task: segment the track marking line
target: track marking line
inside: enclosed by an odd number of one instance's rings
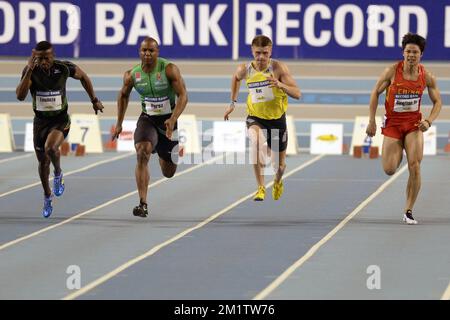
[[[407,169],[407,165],[404,165],[398,172],[391,177],[385,182],[373,193],[361,203],[334,228],[324,237],[309,249],[309,251],[288,268],[270,284],[253,298],[253,300],[260,300],[264,299],[277,288],[293,273],[309,259],[327,242],[341,229],[357,214],[364,208],[376,197],[382,192],[403,173]]]
[[[88,214],[113,204],[128,197],[132,195],[137,194],[137,190],[135,190],[113,199],[95,207],[85,211],[77,214],[65,220],[47,227],[34,232],[27,235],[8,242],[0,245],[0,251],[19,243],[37,236],[51,230],[80,218]],[[202,167],[215,161],[224,156],[221,155],[195,166],[189,168],[174,175],[174,177],[179,176],[185,174]],[[149,185],[149,188],[152,188],[170,179],[163,177],[165,178],[160,179]]]
[[[100,165],[115,161],[115,160],[119,160],[124,158],[129,157],[135,153],[127,153],[122,155],[114,157],[110,159],[103,160],[96,162],[93,163],[79,169],[74,170],[70,171],[64,173],[64,177],[77,173],[85,171]],[[0,198],[4,197],[11,194],[24,190],[28,189],[30,188],[41,184],[41,182],[39,181],[25,186],[14,189],[4,193],[0,194]],[[51,181],[54,179],[50,176],[49,181]]]
[[[34,154],[27,154],[25,155],[17,156],[4,159],[0,160],[0,164],[3,163],[4,163],[15,160],[31,157]]]
[[[446,290],[443,295],[442,294],[441,300],[450,300],[450,282]]]
[[[113,270],[76,291],[64,297],[63,300],[72,300],[90,291],[96,287],[112,278],[121,272],[127,269],[137,263],[153,255],[160,250],[196,230],[199,229],[250,198],[254,196],[254,191],[236,201],[225,208],[207,218],[193,227],[187,229],[180,233],[179,233],[166,241],[155,246],[151,249],[143,254],[128,261]],[[282,176],[284,180],[291,175],[305,168],[324,157],[324,155],[320,155],[302,164],[288,173]],[[273,181],[265,185],[268,188],[273,185]]]

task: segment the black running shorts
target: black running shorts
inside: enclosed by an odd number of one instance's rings
[[[267,142],[268,146],[272,151],[281,152],[287,149],[288,138],[287,131],[286,116],[284,113],[279,119],[275,119],[271,120],[263,119],[253,116],[247,116],[246,123],[248,129],[253,125],[256,125],[262,129]]]
[[[169,119],[171,115],[157,116],[150,116],[144,113],[142,113],[139,117],[134,135],[134,143],[136,144],[142,142],[151,142],[153,148],[152,153],[158,153],[158,156],[165,161],[177,164],[178,160],[178,140],[169,140],[165,134],[165,120]],[[175,124],[175,131],[177,128],[177,124]]]
[[[69,115],[67,113],[63,113],[53,117],[34,117],[33,126],[33,137],[34,149],[39,152],[45,152],[45,144],[48,136],[51,131],[56,130],[61,131],[66,139],[69,132],[71,123]]]

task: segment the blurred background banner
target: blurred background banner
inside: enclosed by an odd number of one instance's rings
[[[252,38],[257,34],[265,34],[271,37],[275,45],[273,56],[279,58],[294,59],[385,60],[398,59],[401,52],[401,38],[408,31],[421,34],[428,42],[425,54],[427,60],[450,60],[450,2],[446,0],[421,1],[415,0],[380,0],[376,2],[363,0],[356,1],[328,0],[280,0],[276,1],[258,0],[194,0],[187,2],[183,0],[159,1],[114,0],[102,1],[10,1],[0,1],[0,56],[28,56],[35,43],[45,39],[53,43],[59,57],[90,58],[135,58],[138,54],[138,45],[145,35],[158,39],[165,56],[180,59],[231,59],[248,58],[251,54],[249,47]]]

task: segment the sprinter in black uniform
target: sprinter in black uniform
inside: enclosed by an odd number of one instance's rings
[[[50,161],[54,167],[54,175],[53,192],[55,196],[61,196],[65,188],[62,171],[60,165],[60,155],[59,148],[68,134],[70,127],[70,118],[68,112],[68,104],[66,94],[66,83],[68,76],[80,81],[92,103],[96,114],[104,109],[102,103],[96,96],[90,79],[85,72],[71,62],[55,60],[52,44],[46,41],[41,41],[34,48],[26,66],[23,71],[21,80],[16,89],[17,100],[23,101],[30,90],[32,97],[33,108],[35,115],[33,125],[33,137],[35,153],[39,162],[39,174],[44,191],[44,205],[42,213],[46,219],[52,214],[52,192],[49,185]]]

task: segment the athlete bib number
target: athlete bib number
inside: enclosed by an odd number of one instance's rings
[[[167,97],[145,97],[144,100],[146,112],[149,115],[163,115],[172,113],[169,97],[165,96]]]
[[[416,94],[403,94],[401,95],[395,95],[394,108],[394,112],[413,112],[418,110],[419,108],[420,96]]]
[[[274,99],[273,91],[271,87],[269,87],[269,81],[264,81],[260,82],[250,83],[248,86],[250,94],[252,99],[252,103],[258,103],[270,101]]]
[[[36,109],[39,111],[54,111],[61,110],[62,106],[62,99],[61,92],[59,91],[37,91],[36,94]]]

